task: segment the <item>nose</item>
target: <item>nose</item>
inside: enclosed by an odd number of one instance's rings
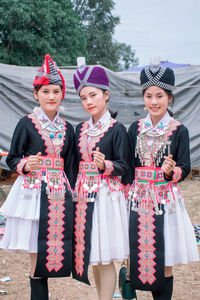
[[[154,97],[153,96],[152,103],[153,104],[157,104],[157,99]]]
[[[55,97],[54,93],[50,93],[49,96],[49,100],[54,100],[55,98]]]
[[[87,99],[87,105],[93,104],[92,103],[92,99],[93,98],[89,97]]]

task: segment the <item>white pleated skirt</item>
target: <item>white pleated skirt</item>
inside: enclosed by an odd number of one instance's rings
[[[164,236],[165,258],[165,266],[172,266],[179,263],[186,264],[190,262],[199,261],[199,253],[193,226],[190,219],[185,206],[183,197],[179,188],[177,184],[171,182],[171,187],[168,193],[168,198],[171,202],[167,202],[164,206],[164,230],[163,228]],[[134,184],[131,192],[137,194],[137,189]]]
[[[40,208],[40,189],[22,189],[24,176],[20,175],[16,180],[12,187],[4,204],[0,209],[0,213],[6,218],[6,223],[5,232],[3,238],[0,242],[0,248],[10,251],[23,251],[33,253],[37,253],[38,241],[39,220]]]
[[[172,183],[172,185],[175,201],[175,206],[173,210],[170,203],[165,205],[164,224],[164,230],[165,252],[165,266],[172,266],[179,263],[186,264],[195,261],[199,261],[199,253],[193,226],[190,219],[185,206],[183,197],[180,192],[177,188],[177,185]],[[168,195],[171,197],[173,195]]]
[[[110,191],[105,180],[103,180],[103,187],[99,189],[99,194],[94,204],[93,218],[92,222],[91,243],[90,264],[95,265],[99,263],[108,264],[112,261],[122,261],[129,257],[129,249],[128,226],[128,211],[127,202],[125,199],[123,192],[119,191],[110,192]]]

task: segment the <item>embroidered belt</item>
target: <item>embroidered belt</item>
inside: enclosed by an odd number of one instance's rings
[[[80,161],[79,167],[79,171],[76,185],[75,189],[76,193],[74,200],[76,202],[81,201],[90,202],[94,202],[97,196],[97,194],[99,190],[103,185],[102,180],[105,179],[110,191],[121,191],[124,189],[122,184],[117,176],[112,176],[104,175],[99,173],[99,169],[93,161]]]
[[[79,168],[79,173],[98,173],[99,175],[99,171],[98,168],[94,162],[92,161],[80,161]]]
[[[63,158],[59,158],[44,156],[40,157],[42,158],[40,164],[41,168],[34,170],[30,171],[27,175],[26,173],[23,184],[23,188],[37,188],[37,189],[41,188],[41,182],[42,180],[47,183],[47,189],[63,190],[64,192],[64,183],[67,183],[69,189],[69,184],[67,179],[63,174],[63,170],[64,162]]]
[[[41,158],[40,163],[41,169],[56,169],[63,170],[64,166],[64,159],[62,158],[58,158],[45,156],[41,156],[42,160]]]
[[[161,168],[148,167],[140,167],[135,169],[135,179],[133,184],[130,189],[129,194],[129,198],[131,198],[132,204],[132,210],[140,212],[144,212],[147,213],[150,209],[154,209],[156,214],[163,214],[163,209],[162,205],[166,204],[168,202],[172,202],[174,197],[172,188],[170,183],[164,179],[164,175]],[[169,192],[172,192],[172,195],[169,199]]]
[[[166,182],[165,178],[164,180],[164,175],[161,169],[161,168],[142,167],[137,167],[139,168],[135,168],[135,179],[139,180],[137,181],[143,181],[141,180],[152,182]]]

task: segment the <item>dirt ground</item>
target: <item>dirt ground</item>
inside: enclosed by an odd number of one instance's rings
[[[0,278],[7,276],[11,277],[13,281],[7,282],[0,282],[0,290],[5,290],[9,292],[9,295],[0,295],[0,299],[4,300],[26,300],[30,299],[29,278],[29,272],[30,266],[29,257],[27,254],[19,253],[12,253],[6,252],[0,249]],[[90,268],[89,275],[91,287],[70,278],[49,279],[49,284],[50,300],[98,300],[92,273]],[[173,299],[176,300],[200,300],[200,262],[196,263],[191,263],[187,265],[178,265],[174,267],[174,286]],[[188,179],[181,183],[180,185],[192,223],[200,224],[200,178],[195,180]],[[138,300],[143,300],[152,299],[151,293],[147,292],[137,291]],[[10,186],[3,186],[4,191],[8,192]],[[120,268],[120,263],[116,263],[117,274]],[[0,199],[0,207],[2,204],[4,200]],[[116,293],[119,292],[117,286]],[[200,244],[199,247],[199,252],[200,250]]]

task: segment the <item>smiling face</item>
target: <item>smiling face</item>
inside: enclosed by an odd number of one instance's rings
[[[34,97],[39,101],[40,105],[40,106],[50,120],[53,120],[56,115],[57,111],[58,108],[61,102],[62,96],[62,90],[60,86],[61,85],[42,85],[38,91],[36,90],[34,90]]]
[[[145,107],[149,113],[152,121],[155,126],[162,118],[166,113],[167,111],[168,103],[172,102],[173,96],[169,96],[165,90],[159,87],[155,86],[150,86],[152,87],[147,88],[144,93],[144,97]]]
[[[106,102],[108,101],[109,97],[109,93],[108,91],[104,92],[100,89],[95,87],[93,87],[86,86],[82,88],[80,92],[80,96],[82,103],[83,107],[87,113],[88,113],[92,116],[94,125],[97,122],[106,111],[107,109]]]

